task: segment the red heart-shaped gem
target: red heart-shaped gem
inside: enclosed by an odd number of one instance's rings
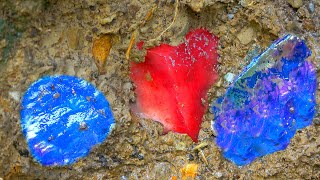
[[[164,131],[167,132],[171,130],[175,132],[188,134],[194,141],[197,141],[201,123],[203,116],[206,111],[208,106],[207,99],[207,91],[218,78],[216,67],[218,55],[217,50],[218,42],[218,38],[205,29],[198,29],[190,32],[186,35],[186,41],[177,46],[173,46],[166,44],[161,45],[147,50],[147,54],[143,63],[131,63],[131,72],[130,76],[136,87],[135,91],[137,98],[137,102],[133,107],[133,111],[145,118],[149,118],[164,124]]]

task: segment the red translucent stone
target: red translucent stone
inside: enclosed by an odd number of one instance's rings
[[[166,44],[161,45],[147,50],[147,54],[143,63],[131,63],[131,72],[130,76],[136,87],[135,91],[137,103],[132,106],[133,111],[144,118],[152,119],[163,124],[165,132],[172,131],[189,135],[194,141],[197,141],[202,118],[208,107],[207,98],[207,91],[218,78],[216,66],[218,56],[217,52],[218,38],[205,29],[197,29],[187,33],[185,42],[177,46],[173,46]]]

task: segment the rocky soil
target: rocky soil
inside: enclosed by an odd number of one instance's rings
[[[129,61],[125,56],[133,31],[137,34],[136,40],[149,41],[155,39],[154,44],[163,42],[175,45],[181,42],[187,32],[191,29],[203,27],[220,37],[219,80],[211,89],[209,93],[210,101],[223,94],[230,83],[224,77],[227,73],[237,75],[250,61],[251,57],[255,56],[279,37],[287,33],[293,33],[306,40],[313,53],[311,59],[319,70],[320,62],[320,0],[183,0],[179,1],[169,0],[121,0],[99,1],[87,0],[80,1],[74,0],[67,1],[61,0],[1,0],[0,6],[0,177],[6,179],[156,179],[181,179],[181,168],[188,163],[199,164],[196,179],[260,179],[264,178],[285,179],[320,179],[320,124],[319,113],[315,118],[312,125],[297,132],[287,149],[261,158],[244,167],[238,167],[224,158],[215,143],[215,135],[211,128],[212,113],[207,112],[203,121],[198,143],[194,143],[188,136],[174,133],[163,135],[161,124],[148,120],[139,118],[130,112],[130,104],[136,100],[133,91],[134,86],[129,77]],[[33,160],[21,131],[19,113],[21,97],[32,82],[45,75],[62,74],[75,75],[85,79],[95,85],[105,94],[111,105],[117,124],[113,132],[103,144],[95,147],[87,157],[68,167],[43,167]],[[110,36],[112,47],[102,70],[97,67],[92,52],[93,41],[104,36]],[[139,54],[135,60],[144,60]],[[169,26],[171,27],[159,37],[162,32]],[[316,99],[320,104],[320,93]],[[196,148],[199,144],[202,148]]]

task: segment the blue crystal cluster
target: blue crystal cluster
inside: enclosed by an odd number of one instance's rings
[[[54,165],[61,166],[71,164],[79,158],[87,155],[93,146],[104,141],[108,135],[114,124],[114,119],[109,104],[104,95],[100,92],[92,85],[86,81],[72,76],[60,75],[62,76],[53,76],[45,77],[32,84],[26,92],[22,100],[21,119],[21,126],[32,155],[37,161],[43,165],[48,166]]]
[[[317,86],[316,77],[316,72],[312,64],[306,60],[311,54],[311,52],[303,41],[295,36],[291,35],[288,35],[276,41],[267,49],[250,63],[227,90],[225,95],[217,100],[213,105],[213,112],[215,116],[213,123],[213,127],[217,134],[216,143],[222,150],[225,157],[239,166],[242,166],[250,163],[257,158],[286,148],[297,130],[310,125],[315,114],[316,101],[315,96]]]

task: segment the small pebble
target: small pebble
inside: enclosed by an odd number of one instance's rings
[[[227,14],[227,15],[229,19],[230,20],[234,18],[234,14]]]
[[[92,36],[88,35],[85,37],[86,41],[91,42],[92,42],[93,38]]]
[[[121,175],[120,180],[126,180],[129,179],[125,176],[122,176]]]
[[[144,159],[144,155],[142,154],[138,154],[137,158],[140,160],[143,160]]]
[[[320,125],[320,119],[318,118],[317,118],[313,120],[313,123],[316,125]]]
[[[288,3],[294,8],[299,8],[303,5],[303,1],[301,0],[287,0]]]
[[[216,178],[220,178],[224,175],[220,172],[215,172],[214,175]]]
[[[244,7],[248,7],[252,2],[252,0],[240,0],[239,4]]]
[[[51,141],[55,138],[52,136],[53,135],[49,136],[48,141]]]
[[[19,100],[20,102],[20,92],[16,91],[11,91],[10,93],[9,91],[9,96],[13,99],[18,102]]]
[[[227,73],[224,77],[224,78],[228,83],[232,83],[234,79],[235,75],[234,74],[229,72],[230,73]]]
[[[94,27],[93,29],[92,27],[92,32],[95,33],[96,33],[100,30],[96,27]]]
[[[60,94],[58,93],[56,93],[52,96],[57,99],[58,98],[60,97]]]
[[[292,114],[294,111],[294,107],[290,107],[290,109],[289,109]]]
[[[89,8],[91,11],[95,11],[96,10],[96,6],[92,5],[90,5]]]
[[[242,29],[237,36],[237,37],[241,43],[241,44],[246,45],[250,43],[255,37],[255,32],[253,28],[251,27],[246,27]]]
[[[194,160],[194,156],[191,154],[189,154],[188,157],[189,161],[193,161]]]
[[[86,123],[84,122],[80,122],[80,130],[86,130],[88,127]]]
[[[308,6],[309,11],[310,13],[314,13],[315,9],[315,7],[314,3],[310,2]]]

